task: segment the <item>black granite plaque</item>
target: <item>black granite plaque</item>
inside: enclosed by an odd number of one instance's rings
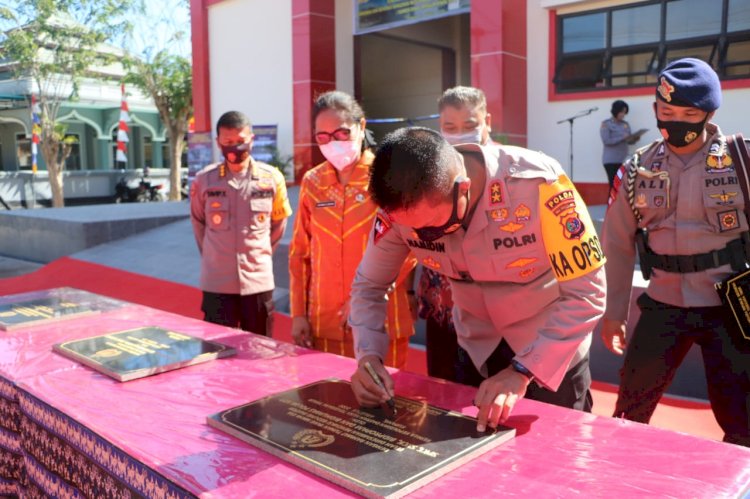
[[[0,329],[8,331],[26,326],[34,325],[40,322],[71,318],[100,312],[87,304],[83,304],[69,298],[53,296],[13,303],[0,304]]]
[[[131,330],[115,332],[100,336],[72,341],[54,345],[54,350],[120,381],[127,381],[212,360],[217,358],[230,356],[236,353],[234,349],[218,343],[197,338],[158,327],[151,326]]]
[[[261,399],[208,417],[209,424],[359,494],[369,497],[401,497],[513,437],[516,430],[506,427],[481,433],[476,432],[476,419],[429,405],[425,402],[396,397],[396,415],[387,408],[359,408],[348,381],[325,380]]]

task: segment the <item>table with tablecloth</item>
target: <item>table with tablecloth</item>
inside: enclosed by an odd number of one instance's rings
[[[28,496],[81,497],[272,497],[351,496],[350,492],[205,424],[207,415],[326,378],[348,379],[356,365],[355,360],[304,349],[266,338],[139,306],[34,328],[0,336],[0,372],[3,397],[15,397],[18,428],[17,455],[21,455],[24,479],[22,491]],[[742,497],[750,492],[750,449],[667,431],[632,422],[579,412],[521,399],[507,424],[516,429],[516,437],[414,492],[411,497],[495,497],[500,495],[574,497],[605,496]],[[238,355],[123,383],[51,352],[51,345],[62,340],[96,335],[142,325],[157,325],[236,347]],[[410,373],[393,371],[397,394],[470,415],[477,414],[471,402],[476,389]]]
[[[96,313],[41,322],[28,326],[0,332],[0,495],[14,495],[22,493],[33,497],[33,483],[28,483],[27,476],[31,454],[27,452],[30,427],[18,404],[19,395],[18,384],[23,379],[38,376],[44,373],[82,369],[88,371],[86,367],[70,359],[53,352],[52,345],[66,341],[97,336],[112,332],[128,330],[148,325],[157,325],[203,339],[211,339],[235,335],[238,331],[171,313],[112,299],[72,288],[58,288],[47,290],[0,297],[0,305],[11,303],[23,303],[53,296],[61,296],[89,304]],[[83,392],[91,392],[94,396],[98,386],[82,385],[75,388]],[[95,470],[90,470],[93,475],[97,474]]]

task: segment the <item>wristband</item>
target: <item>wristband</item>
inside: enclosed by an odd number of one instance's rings
[[[528,378],[529,382],[532,382],[535,378],[534,374],[528,369],[519,362],[516,359],[511,360],[511,365],[512,369]]]

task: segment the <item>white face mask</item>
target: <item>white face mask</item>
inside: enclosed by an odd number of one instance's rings
[[[361,141],[356,138],[352,138],[352,140],[342,141],[332,140],[326,144],[319,145],[321,152],[329,163],[335,167],[339,172],[356,161],[359,157],[361,153]]]
[[[441,130],[441,134],[448,143],[454,145],[469,143],[483,144],[483,134],[484,126],[479,126],[472,131],[460,134],[447,133]]]

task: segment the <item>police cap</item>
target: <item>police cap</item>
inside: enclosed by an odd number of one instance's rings
[[[672,62],[665,67],[659,75],[656,91],[657,98],[672,105],[686,107],[694,107],[707,112],[713,111],[719,108],[721,104],[721,86],[718,76],[711,66],[701,60],[693,58],[683,58]]]

